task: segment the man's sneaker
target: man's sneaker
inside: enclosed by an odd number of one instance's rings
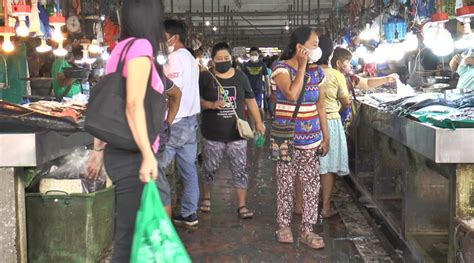
[[[183,225],[193,227],[193,226],[197,226],[199,222],[198,219],[197,214],[195,213],[192,214],[186,217],[179,215],[175,217],[174,216],[173,222],[178,225]]]

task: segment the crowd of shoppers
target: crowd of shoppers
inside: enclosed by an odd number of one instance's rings
[[[276,237],[280,243],[294,243],[291,225],[293,212],[303,213],[298,235],[300,242],[318,250],[325,246],[324,239],[312,230],[318,219],[318,207],[322,190],[322,218],[328,218],[338,213],[329,205],[335,176],[349,174],[346,140],[340,113],[350,108],[351,101],[350,88],[373,88],[396,80],[398,76],[392,75],[382,78],[364,79],[351,74],[350,65],[352,54],[348,49],[333,48],[330,40],[308,27],[300,27],[293,31],[287,46],[279,59],[262,60],[258,48],[250,48],[250,61],[242,65],[242,71],[234,67],[231,47],[225,42],[214,45],[211,54],[211,68],[198,63],[204,60],[201,48],[193,55],[186,47],[188,37],[185,23],[177,20],[163,20],[163,10],[159,1],[143,0],[137,2],[125,1],[122,8],[121,37],[107,64],[106,73],[114,72],[120,61],[124,62],[123,75],[126,79],[126,117],[134,139],[140,150],[136,152],[112,147],[96,138],[89,160],[88,175],[91,179],[97,178],[103,165],[116,188],[116,227],[112,262],[128,262],[136,216],[144,184],[150,180],[155,180],[163,203],[171,218],[171,203],[170,188],[165,172],[173,159],[184,185],[180,207],[172,221],[177,225],[198,226],[198,211],[211,213],[211,187],[224,156],[229,160],[233,186],[236,190],[237,201],[236,214],[242,219],[251,219],[255,213],[248,207],[246,192],[250,176],[246,170],[248,141],[241,137],[237,125],[237,119],[250,120],[256,133],[266,134],[263,109],[265,104],[273,123],[282,126],[294,121],[294,129],[291,142],[293,157],[290,161],[276,161],[277,204]],[[167,96],[166,121],[158,138],[149,140],[143,99],[148,88]],[[202,134],[202,174],[197,167],[198,141]],[[167,62],[163,67],[155,62],[158,54],[167,54]],[[123,50],[128,50],[125,57],[121,57]]]

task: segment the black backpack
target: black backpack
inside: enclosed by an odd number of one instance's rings
[[[109,145],[116,148],[133,151],[140,151],[134,139],[125,114],[126,102],[126,79],[122,76],[122,72],[127,54],[130,48],[137,39],[131,39],[124,47],[120,55],[116,71],[108,74],[99,81],[91,91],[86,113],[85,128],[91,135],[105,142]],[[151,145],[153,144],[161,129],[164,124],[167,106],[165,94],[160,94],[152,88],[151,83],[153,67],[152,67],[148,81],[144,102],[144,106],[146,117],[148,134]]]

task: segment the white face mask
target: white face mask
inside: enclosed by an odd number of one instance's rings
[[[168,54],[171,54],[174,50],[174,46],[168,46]]]
[[[257,62],[259,59],[259,57],[257,56],[251,56],[250,58],[252,62]]]
[[[308,62],[311,63],[316,63],[322,56],[322,51],[320,47],[317,47],[319,48],[309,50],[308,56],[309,60]]]

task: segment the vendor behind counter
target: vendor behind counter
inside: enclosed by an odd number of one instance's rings
[[[80,46],[72,48],[72,52],[68,53],[65,57],[56,57],[51,69],[52,85],[54,93],[57,97],[71,97],[77,94],[81,93],[81,84],[78,80],[66,78],[63,73],[65,68],[69,68],[73,67],[74,60],[81,58],[82,52]],[[68,86],[72,86],[67,94],[64,94]]]

